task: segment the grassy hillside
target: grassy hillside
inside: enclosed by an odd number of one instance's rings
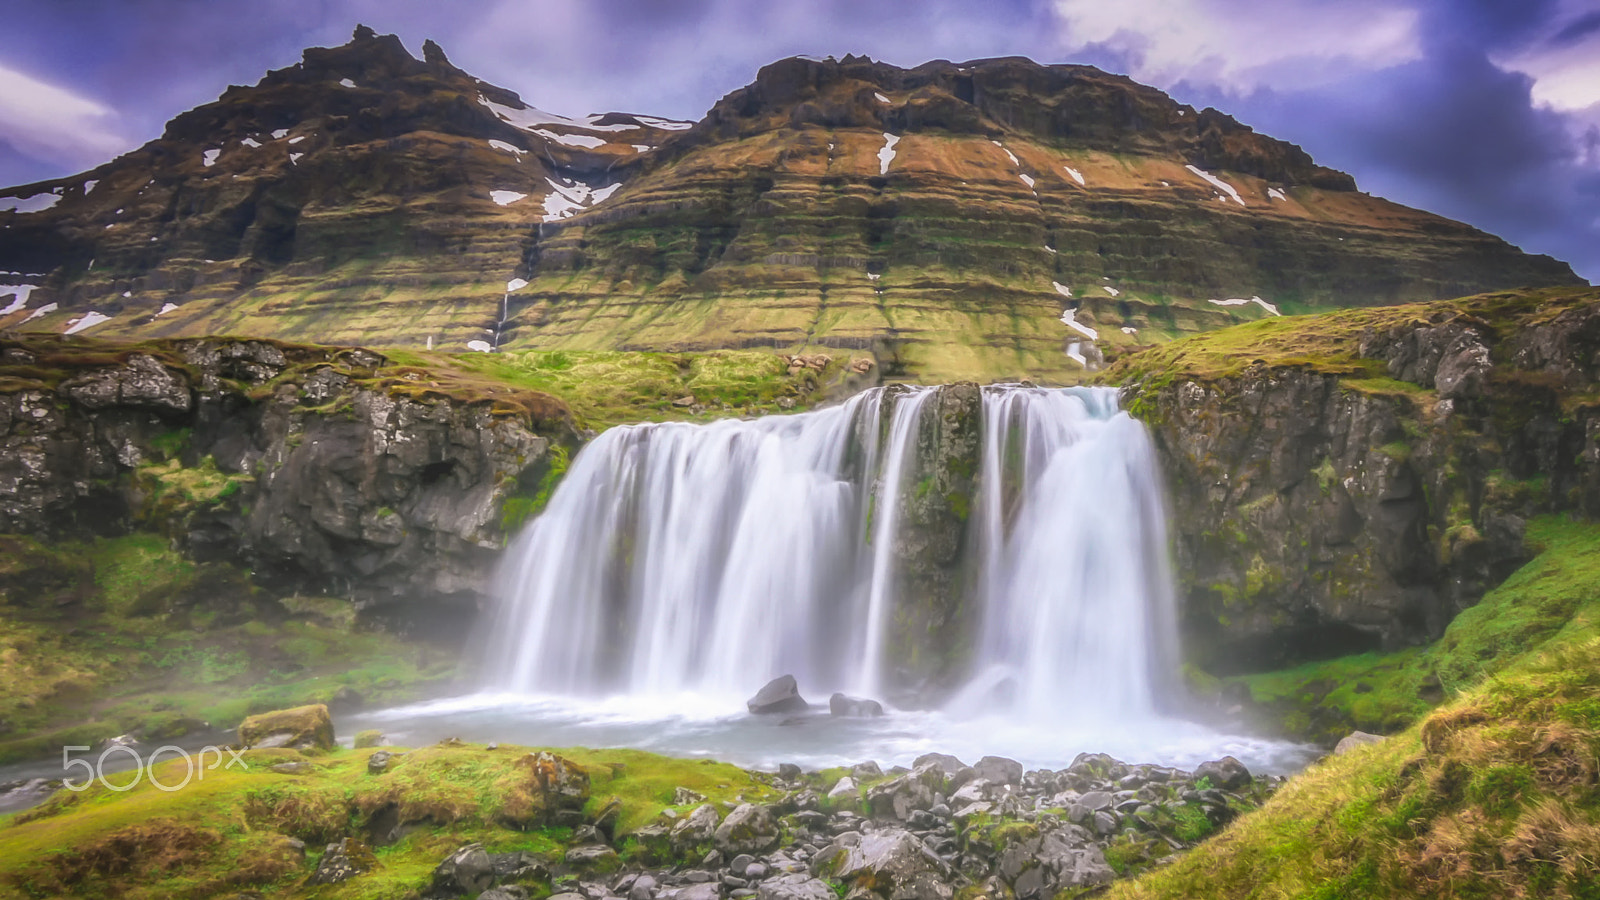
[[[1453,665],[1461,680],[1438,710],[1386,742],[1320,762],[1295,778],[1263,807],[1166,869],[1112,889],[1108,896],[1125,900],[1137,898],[1600,898],[1600,562],[1600,526],[1548,521],[1536,531],[1545,551],[1502,588],[1482,613],[1418,657]],[[1500,670],[1477,684],[1475,673]]]

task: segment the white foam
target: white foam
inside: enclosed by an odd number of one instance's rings
[[[1186,169],[1200,177],[1225,194],[1241,206],[1246,205],[1235,188],[1226,182],[1193,165],[1186,165]]]
[[[169,302],[165,302],[155,315],[155,317],[159,317],[174,311],[180,308],[180,305]]]
[[[1077,321],[1076,316],[1076,310],[1068,308],[1062,312],[1060,320],[1075,331],[1092,341],[1098,340],[1098,331]]]
[[[526,279],[520,278],[514,278],[507,282],[506,289],[507,293],[513,292],[527,286],[529,283]]]
[[[69,321],[69,326],[63,334],[69,335],[77,333],[104,322],[111,320],[112,316],[102,314],[96,311],[89,311],[79,318]]]
[[[247,138],[240,140],[242,145],[253,148],[258,148],[262,146],[262,144],[252,138]]]
[[[278,129],[271,132],[271,136],[276,140],[281,140],[289,134],[289,129]]]
[[[217,160],[221,153],[221,149],[210,149],[203,152],[203,165],[206,167],[211,167],[215,165]]]
[[[887,175],[890,164],[896,155],[895,146],[899,141],[901,137],[888,133],[883,133],[885,140],[885,145],[877,154],[880,164],[880,175]]]
[[[1058,282],[1052,281],[1052,285],[1056,291],[1065,297],[1071,298],[1073,296],[1070,288]]]
[[[474,340],[468,342],[466,346],[469,350],[479,352],[493,352],[493,346],[488,342],[481,340]]]
[[[352,80],[348,78],[344,78],[338,82],[340,86],[347,88],[356,88],[357,84]]]
[[[497,204],[503,206],[525,199],[528,195],[525,193],[506,190],[494,190],[490,192],[491,199]]]
[[[51,302],[40,307],[23,320],[23,324],[56,311],[59,308],[57,303]]]
[[[891,102],[889,98],[880,92],[875,92],[874,96],[879,102],[887,104]]]
[[[1282,315],[1277,307],[1257,296],[1249,298],[1233,298],[1224,300],[1212,299],[1207,301],[1214,305],[1227,307],[1238,306],[1254,303],[1270,314],[1276,316]]]
[[[1063,165],[1063,169],[1068,175],[1081,186],[1085,186],[1085,180],[1080,171],[1072,167]]]
[[[526,151],[507,142],[496,139],[491,139],[487,142],[491,148],[504,151],[516,155],[519,159]]]
[[[1276,188],[1269,188],[1267,192],[1270,199],[1274,199],[1282,201],[1286,201],[1288,199],[1284,193]]]
[[[32,213],[47,210],[55,206],[62,199],[59,194],[52,192],[31,195],[27,198],[9,197],[0,197],[0,212],[9,211],[20,214]]]

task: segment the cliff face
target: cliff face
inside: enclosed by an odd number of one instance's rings
[[[161,342],[119,349],[36,339],[0,343],[0,533],[114,534],[136,525],[165,532],[195,558],[239,560],[254,568],[257,580],[276,589],[348,597],[371,616],[459,619],[481,600],[503,539],[502,509],[509,497],[531,495],[552,465],[551,443],[575,440],[564,407],[551,397],[529,394],[474,399],[394,365],[377,353],[231,340]]]
[[[1357,192],[1349,176],[1318,166],[1301,148],[1257,134],[1219,111],[1185,108],[1157,90],[1090,68],[1001,59],[900,68],[861,58],[779,60],[692,125],[621,113],[566,120],[457,70],[433,44],[418,62],[394,38],[360,30],[345,47],[307,50],[303,61],[174,119],[160,140],[84,175],[10,190],[29,211],[0,212],[0,265],[34,288],[0,318],[0,327],[166,337],[226,333],[395,346],[682,350],[762,346],[872,349],[890,371],[932,381],[1032,378],[1067,382],[1128,349],[1281,311],[1438,299],[1491,289],[1577,282],[1564,263],[1523,254],[1490,234]]]
[[[1126,359],[1107,374],[1127,381],[1124,402],[1151,425],[1163,454],[1171,494],[1187,656],[1214,673],[1253,671],[1370,649],[1394,649],[1437,639],[1450,619],[1530,556],[1522,541],[1525,517],[1550,511],[1600,512],[1600,408],[1595,399],[1600,330],[1600,291],[1586,290],[1487,295],[1458,301],[1263,323],[1193,339]]]

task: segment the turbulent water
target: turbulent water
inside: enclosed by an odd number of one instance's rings
[[[1114,390],[996,386],[982,390],[982,453],[966,536],[964,601],[980,610],[962,687],[935,709],[895,712],[881,720],[771,721],[743,714],[742,701],[773,676],[792,673],[813,701],[837,691],[881,698],[894,675],[890,633],[903,579],[894,550],[919,462],[919,423],[936,405],[936,388],[874,389],[831,409],[751,420],[627,425],[603,432],[580,453],[548,506],[508,550],[484,657],[485,692],[475,697],[370,716],[372,726],[547,743],[627,744],[683,754],[702,753],[749,764],[908,758],[926,750],[1008,754],[1035,765],[1065,765],[1078,750],[1107,751],[1146,761],[1194,762],[1226,751],[1275,769],[1298,762],[1294,747],[1220,735],[1161,715],[1159,704],[1172,685],[1177,658],[1162,495],[1153,452],[1143,426],[1118,410]]]

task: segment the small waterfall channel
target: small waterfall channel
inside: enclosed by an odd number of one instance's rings
[[[712,696],[736,705],[773,676],[790,672],[814,700],[836,690],[880,698],[917,687],[904,684],[907,659],[930,653],[904,625],[925,598],[911,587],[914,549],[928,542],[905,512],[938,482],[943,388],[892,388],[867,391],[836,407],[800,414],[697,424],[670,423],[621,426],[601,434],[578,455],[544,513],[526,528],[506,554],[485,657],[486,688],[516,694],[649,697]],[[965,620],[944,622],[929,643],[952,647],[939,700],[956,716],[1005,712],[1022,721],[1049,722],[1065,714],[1121,720],[1154,716],[1159,696],[1177,663],[1162,493],[1153,452],[1143,426],[1118,410],[1112,389],[983,387],[975,416],[977,465],[954,462],[975,487],[972,497],[949,495],[959,547],[958,561],[947,569],[956,608],[972,611]]]

